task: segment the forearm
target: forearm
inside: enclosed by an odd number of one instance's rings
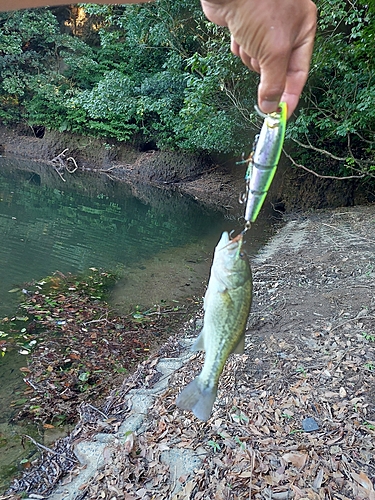
[[[0,0],[0,11],[7,11],[32,8],[39,7],[56,6],[70,4],[69,0]],[[92,3],[103,4],[110,4],[139,3],[143,3],[151,0],[96,0]]]

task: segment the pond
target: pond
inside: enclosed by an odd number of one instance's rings
[[[0,229],[2,236],[0,251],[1,272],[0,293],[0,317],[14,316],[26,283],[58,272],[63,273],[81,273],[92,267],[118,272],[121,277],[112,294],[112,305],[120,312],[129,312],[136,307],[147,308],[157,303],[183,300],[196,294],[202,296],[208,276],[213,251],[222,231],[239,227],[237,222],[226,219],[223,214],[208,209],[190,197],[184,196],[177,190],[161,189],[140,184],[130,185],[113,181],[107,176],[70,175],[64,183],[50,166],[31,162],[0,158]],[[11,402],[21,398],[25,387],[20,369],[27,365],[27,359],[15,350],[0,358],[0,446],[3,452],[0,459],[0,491],[4,489],[8,476],[22,459],[27,459],[33,449],[20,447],[21,436],[26,433],[42,443],[54,438],[37,429],[11,423],[15,410]],[[268,236],[262,223],[260,232],[252,236],[250,253],[255,254]]]
[[[116,183],[107,178],[75,176],[74,182],[63,183],[60,179],[48,176],[45,180],[35,172],[13,168],[8,161],[6,167],[0,163],[0,230],[2,234],[2,243],[0,250],[2,277],[0,288],[0,315],[10,314],[17,301],[17,297],[11,297],[8,291],[30,280],[41,278],[56,271],[78,273],[92,266],[119,271],[133,269],[161,252],[198,244],[203,247],[211,238],[215,239],[223,226],[223,219],[220,214],[207,211],[191,198],[183,197],[178,193],[140,185],[132,186]]]

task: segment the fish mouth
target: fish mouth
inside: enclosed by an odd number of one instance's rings
[[[241,231],[237,236],[232,237],[234,231],[228,233],[227,231],[223,232],[220,240],[215,250],[215,254],[221,254],[219,255],[227,254],[232,259],[233,257],[236,261],[240,257],[242,257],[243,238],[246,231]]]
[[[242,231],[237,235],[235,237],[231,237],[234,231],[232,231],[232,232],[228,234],[227,232],[223,234],[222,239],[224,236],[225,240],[221,242],[225,244],[218,249],[221,253],[221,251],[226,250],[233,254],[234,251],[236,255],[239,255],[241,251],[243,242],[244,231]]]

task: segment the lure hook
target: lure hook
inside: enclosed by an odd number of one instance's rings
[[[268,115],[260,110],[260,109],[256,103],[254,106],[254,108],[258,115],[262,117],[262,118],[266,118]]]

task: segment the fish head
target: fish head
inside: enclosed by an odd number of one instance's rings
[[[248,258],[246,253],[243,249],[243,234],[241,233],[236,237],[231,239],[228,232],[223,232],[220,240],[215,249],[214,259],[212,269],[218,279],[224,284],[226,288],[236,288],[241,285],[250,278],[250,268]]]

